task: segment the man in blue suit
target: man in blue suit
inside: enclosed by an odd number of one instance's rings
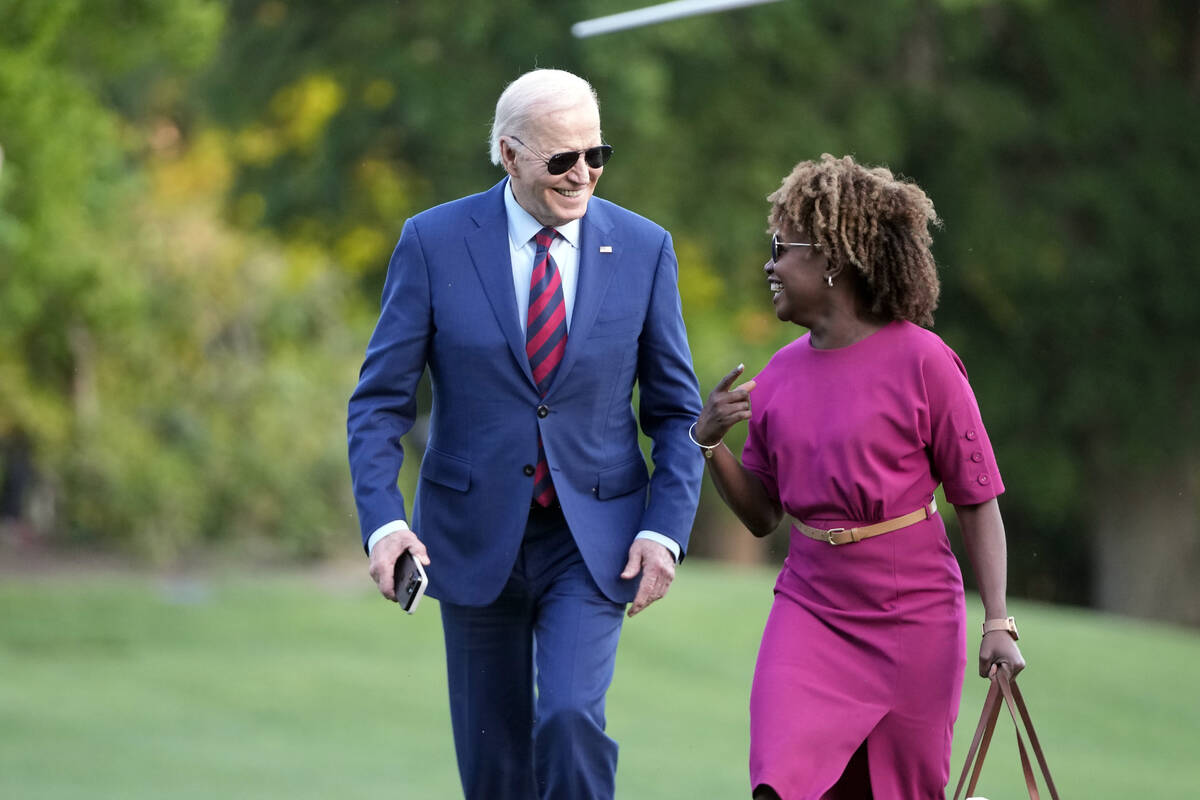
[[[407,550],[428,566],[430,595],[440,600],[455,745],[465,796],[493,800],[613,798],[618,745],[605,734],[604,706],[626,603],[631,617],[665,594],[686,547],[698,500],[703,460],[687,434],[701,407],[681,312],[671,237],[659,225],[592,195],[612,149],[602,142],[597,98],[587,81],[559,70],[533,70],[510,84],[498,100],[491,138],[491,156],[508,174],[493,189],[430,209],[408,220],[390,262],[380,313],[348,411],[349,453],[354,488],[371,574],[385,598],[394,599],[392,576],[397,558]],[[410,525],[396,480],[404,455],[400,440],[415,422],[417,382],[426,368],[432,378],[433,406]],[[649,473],[638,444],[638,425],[652,441],[653,474]]]

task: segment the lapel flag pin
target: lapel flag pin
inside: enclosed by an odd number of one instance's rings
[[[599,253],[613,253],[613,248],[609,245],[602,245],[599,249]]]

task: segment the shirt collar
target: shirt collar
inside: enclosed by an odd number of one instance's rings
[[[509,180],[506,185],[504,195],[508,224],[508,233],[513,246],[519,249],[525,246],[544,226],[529,214],[516,200]],[[554,228],[568,244],[578,249],[581,220],[575,219]]]

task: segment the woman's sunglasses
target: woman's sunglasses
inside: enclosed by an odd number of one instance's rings
[[[779,240],[778,232],[772,234],[771,245],[771,260],[776,263],[786,251],[786,247],[808,247],[813,249],[814,251],[819,250],[819,245],[810,243],[787,242],[783,242]]]
[[[580,155],[583,155],[586,164],[589,168],[598,169],[604,166],[609,160],[612,154],[613,148],[608,145],[602,145],[579,151],[569,151],[555,154],[547,157],[527,145],[515,136],[509,136],[539,158],[545,163],[549,174],[554,175],[564,174],[574,166]]]

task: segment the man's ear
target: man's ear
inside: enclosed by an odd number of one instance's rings
[[[499,142],[500,148],[501,164],[510,176],[515,176],[516,172],[516,150],[512,146],[507,139],[502,137]]]

